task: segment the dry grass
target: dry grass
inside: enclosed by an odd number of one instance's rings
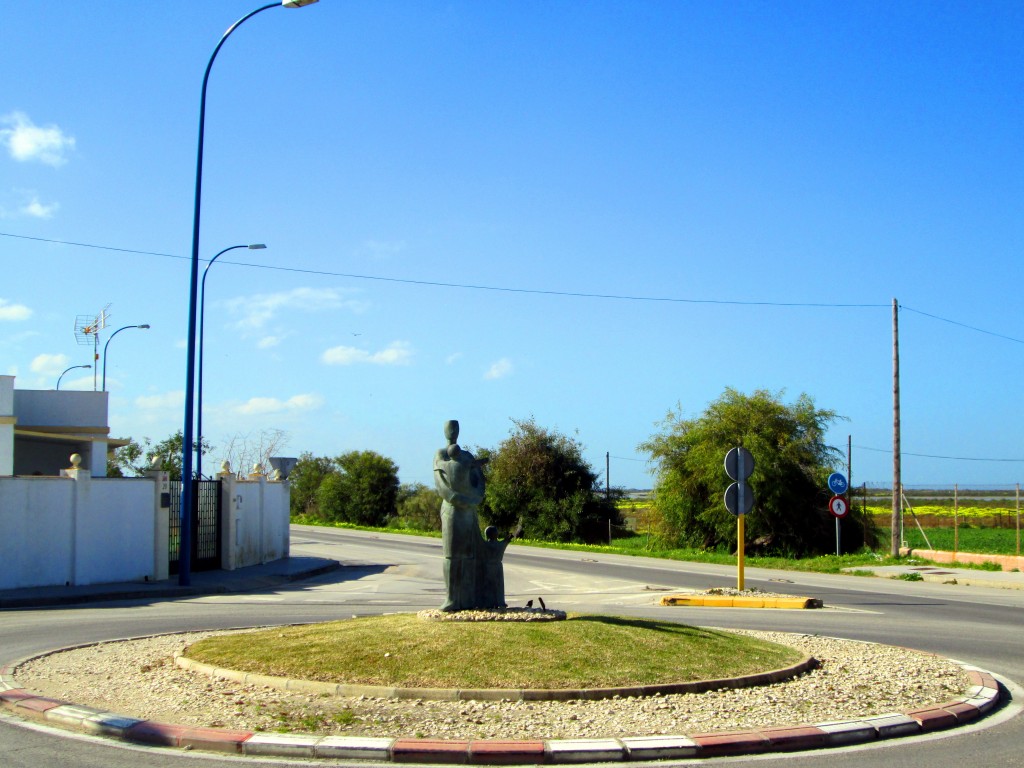
[[[408,613],[218,636],[201,641],[187,650],[189,658],[226,668],[294,678],[343,683],[413,687],[476,688],[577,688],[658,684],[733,676],[778,668],[797,661],[802,655],[793,649],[724,632],[666,622],[593,615],[572,615],[563,622],[428,622]]]

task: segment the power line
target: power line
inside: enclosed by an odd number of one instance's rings
[[[1024,340],[973,326],[960,322],[932,314],[900,304],[900,308],[911,312],[977,332],[1000,338],[1017,343],[1024,344]]]
[[[752,301],[623,295],[508,287],[420,280],[348,273],[226,260],[221,260],[224,264],[291,273],[432,287],[564,297],[604,299],[626,301],[738,306],[755,306],[785,308],[855,309],[870,308],[888,308],[890,303],[845,303]],[[190,259],[181,255],[29,236],[0,232],[0,236],[18,239],[102,250],[184,260]],[[1016,343],[1024,344],[1024,340],[926,312],[901,304],[900,308],[929,318]]]
[[[962,461],[990,462],[1009,463],[1024,463],[1024,458],[988,458],[936,455],[901,451],[901,455],[905,456]],[[854,445],[852,447],[867,451],[892,454],[892,449],[885,449]]]
[[[628,301],[740,306],[751,306],[830,309],[839,308],[886,308],[890,304],[858,303],[791,302],[751,301],[622,295],[493,286],[387,277],[235,261],[222,260],[218,263],[283,272],[434,287],[564,297],[606,299]],[[35,237],[31,237],[0,232],[0,236],[73,246],[178,259],[188,259],[178,255]]]
[[[0,232],[0,236],[33,241],[65,245],[103,250],[137,254],[158,256],[179,259],[188,259],[188,257],[165,253],[144,251],[92,244],[43,238]]]

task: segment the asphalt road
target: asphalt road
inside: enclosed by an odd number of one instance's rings
[[[747,587],[823,598],[826,609],[797,611],[663,607],[657,604],[661,595],[675,589],[735,585],[735,568],[515,547],[506,552],[506,594],[511,605],[542,596],[549,607],[671,619],[694,624],[786,630],[877,641],[931,651],[973,663],[1003,678],[1020,698],[1024,682],[1024,591],[751,569],[746,570]],[[442,601],[440,542],[435,539],[293,526],[292,553],[339,559],[346,567],[319,578],[269,591],[168,600],[111,602],[58,608],[0,611],[0,658],[7,661],[78,643],[173,631],[315,621],[434,607]],[[788,768],[957,768],[974,762],[989,766],[1020,766],[1024,741],[1024,717],[1018,716],[1020,702],[1016,701],[979,724],[944,734],[901,739],[869,747],[729,760],[741,764],[786,759]],[[41,728],[0,714],[0,765],[11,768],[182,766],[239,766],[239,759],[189,752],[142,748]],[[243,759],[246,766],[298,764],[294,761]]]

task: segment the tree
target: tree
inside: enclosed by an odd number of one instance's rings
[[[169,472],[171,480],[181,480],[183,432],[179,430],[167,438],[153,445],[148,437],[144,437],[141,444],[131,440],[128,445],[115,449],[114,460],[107,473],[109,477],[140,476],[147,470],[156,469]],[[202,443],[204,457],[214,449],[204,437]],[[193,447],[193,451],[199,446],[197,441]]]
[[[729,388],[697,418],[683,419],[681,411],[669,412],[660,431],[640,446],[658,466],[654,505],[659,537],[665,545],[711,549],[736,546],[736,518],[725,509],[723,495],[730,482],[722,465],[727,451],[740,444],[753,454],[756,468],[748,481],[755,493],[755,504],[744,524],[751,551],[794,556],[823,553],[834,547],[834,522],[827,510],[827,476],[839,463],[839,452],[824,442],[827,428],[840,417],[832,410],[816,409],[812,398],[803,393],[791,406],[782,403],[782,394],[759,390],[748,396]],[[865,544],[865,525],[871,538],[870,524],[862,514],[844,520],[843,545],[852,552]]]
[[[436,490],[421,483],[404,484],[400,486],[397,506],[398,516],[398,523],[403,527],[416,530],[433,531],[441,531],[441,520],[440,515],[441,499]]]
[[[331,459],[326,457],[314,457],[309,451],[301,454],[298,461],[288,477],[290,488],[290,507],[291,515],[307,515],[319,518],[319,509],[317,499],[317,493],[324,479],[329,475],[338,473],[338,469]]]
[[[390,459],[372,451],[352,451],[336,457],[333,461],[339,472],[325,475],[316,493],[316,500],[319,516],[328,521],[341,521],[370,526],[383,526],[397,514],[397,504],[399,488],[398,466]]]
[[[229,439],[221,454],[221,461],[227,461],[234,470],[244,475],[258,465],[269,473],[270,469],[269,458],[280,454],[289,442],[290,436],[285,430],[269,428],[257,432],[237,433]]]
[[[142,464],[144,449],[139,443],[130,439],[127,445],[116,448],[113,452],[112,461],[108,462],[107,477],[134,477],[141,476],[142,472],[146,469]]]
[[[481,515],[486,522],[504,530],[513,530],[521,520],[525,537],[558,541],[601,541],[606,534],[609,521],[620,522],[614,499],[607,499],[599,484],[599,477],[582,457],[583,446],[576,440],[554,431],[542,428],[532,419],[522,421],[512,420],[514,425],[510,435],[492,452],[486,470],[486,495]]]

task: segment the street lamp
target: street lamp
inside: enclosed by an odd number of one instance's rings
[[[105,392],[106,388],[105,382],[106,378],[107,354],[107,348],[115,336],[123,330],[134,328],[141,329],[150,329],[150,324],[141,324],[139,325],[131,325],[122,327],[112,333],[104,345],[102,375],[102,385],[101,390]]]
[[[195,464],[195,474],[198,480],[202,480],[202,448],[203,382],[204,315],[205,299],[205,282],[208,271],[213,264],[221,255],[235,249],[247,248],[254,250],[267,248],[265,244],[255,244],[231,246],[221,251],[210,260],[203,272],[200,291],[199,314],[198,371],[196,414],[196,440],[197,446]]]
[[[277,7],[298,8],[317,2],[317,0],[284,0],[259,7],[237,21],[224,33],[209,59],[202,82],[199,120],[191,259],[188,326],[185,407],[182,452],[182,490],[180,515],[179,585],[186,586],[190,585],[192,531],[193,443],[196,346],[196,328],[201,198],[205,112],[208,79],[217,54],[230,35],[243,23],[258,13]]]
[[[56,390],[59,390],[61,381],[64,375],[70,371],[76,369],[90,369],[93,367],[90,365],[75,365],[77,366],[72,366],[63,371],[58,378],[56,386]]]

